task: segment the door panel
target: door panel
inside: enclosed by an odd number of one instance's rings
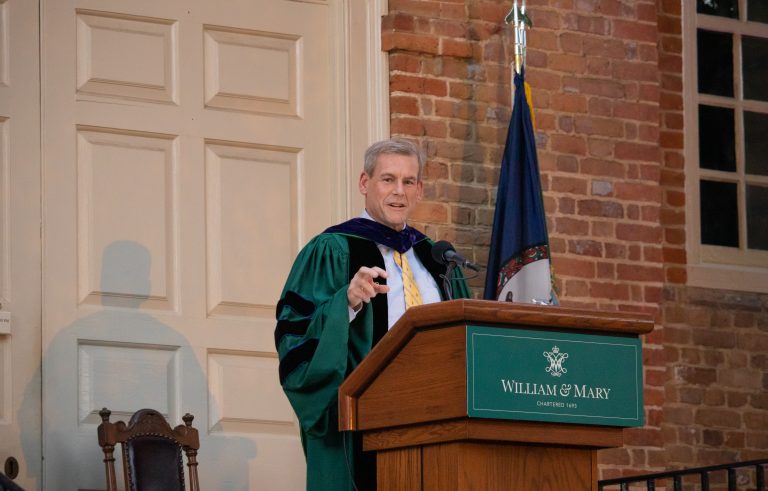
[[[201,433],[200,470],[203,489],[304,489],[304,463],[296,421],[278,383],[273,337],[275,303],[293,258],[307,240],[347,214],[350,142],[346,28],[351,9],[346,1],[251,0],[139,2],[52,0],[43,3],[45,237],[44,420],[45,480],[48,489],[92,489],[102,487],[104,479],[96,436],[99,409],[108,407],[123,420],[141,407],[154,407],[177,425],[185,412],[191,412]]]
[[[10,313],[11,325],[0,322],[0,470],[8,457],[15,457],[20,464],[18,483],[30,489],[39,486],[41,433],[40,418],[40,339],[41,322],[40,173],[39,76],[38,7],[36,3],[22,0],[0,1],[0,310]]]

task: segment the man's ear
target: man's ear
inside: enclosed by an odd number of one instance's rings
[[[369,177],[365,171],[362,171],[359,180],[359,190],[362,195],[366,195],[367,193],[367,189],[369,181]]]
[[[423,196],[423,181],[419,180],[417,182],[417,201],[418,201],[422,200]]]

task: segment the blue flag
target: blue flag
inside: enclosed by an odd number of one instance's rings
[[[507,135],[498,188],[484,298],[490,300],[511,301],[523,303],[557,303],[552,281],[548,236],[540,180],[531,109],[526,97],[524,77],[525,69],[514,77],[515,90],[512,115]]]

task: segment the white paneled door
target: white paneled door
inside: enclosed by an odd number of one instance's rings
[[[348,115],[359,113],[350,87],[369,76],[368,65],[353,66],[352,60],[369,41],[370,8],[355,0],[130,0],[49,0],[42,5],[42,52],[44,220],[43,445],[46,490],[103,489],[104,477],[96,434],[101,407],[112,409],[113,419],[125,419],[142,407],[156,408],[175,425],[189,411],[201,431],[200,472],[203,490],[298,490],[304,487],[304,462],[293,413],[279,386],[273,337],[275,305],[293,258],[307,239],[349,214],[351,181],[361,157],[357,152],[374,135]]]
[[[24,0],[0,0],[0,310],[4,314],[0,319],[0,471],[4,470],[9,457],[18,462],[17,482],[32,490],[39,487],[41,456],[40,407],[41,279],[40,152],[39,16],[38,3]]]

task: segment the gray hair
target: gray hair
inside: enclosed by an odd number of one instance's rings
[[[412,141],[397,137],[377,142],[371,145],[365,152],[364,171],[369,176],[373,176],[378,159],[382,155],[389,154],[393,154],[409,156],[416,156],[418,164],[418,172],[417,179],[421,182],[421,177],[426,158],[424,152]]]

